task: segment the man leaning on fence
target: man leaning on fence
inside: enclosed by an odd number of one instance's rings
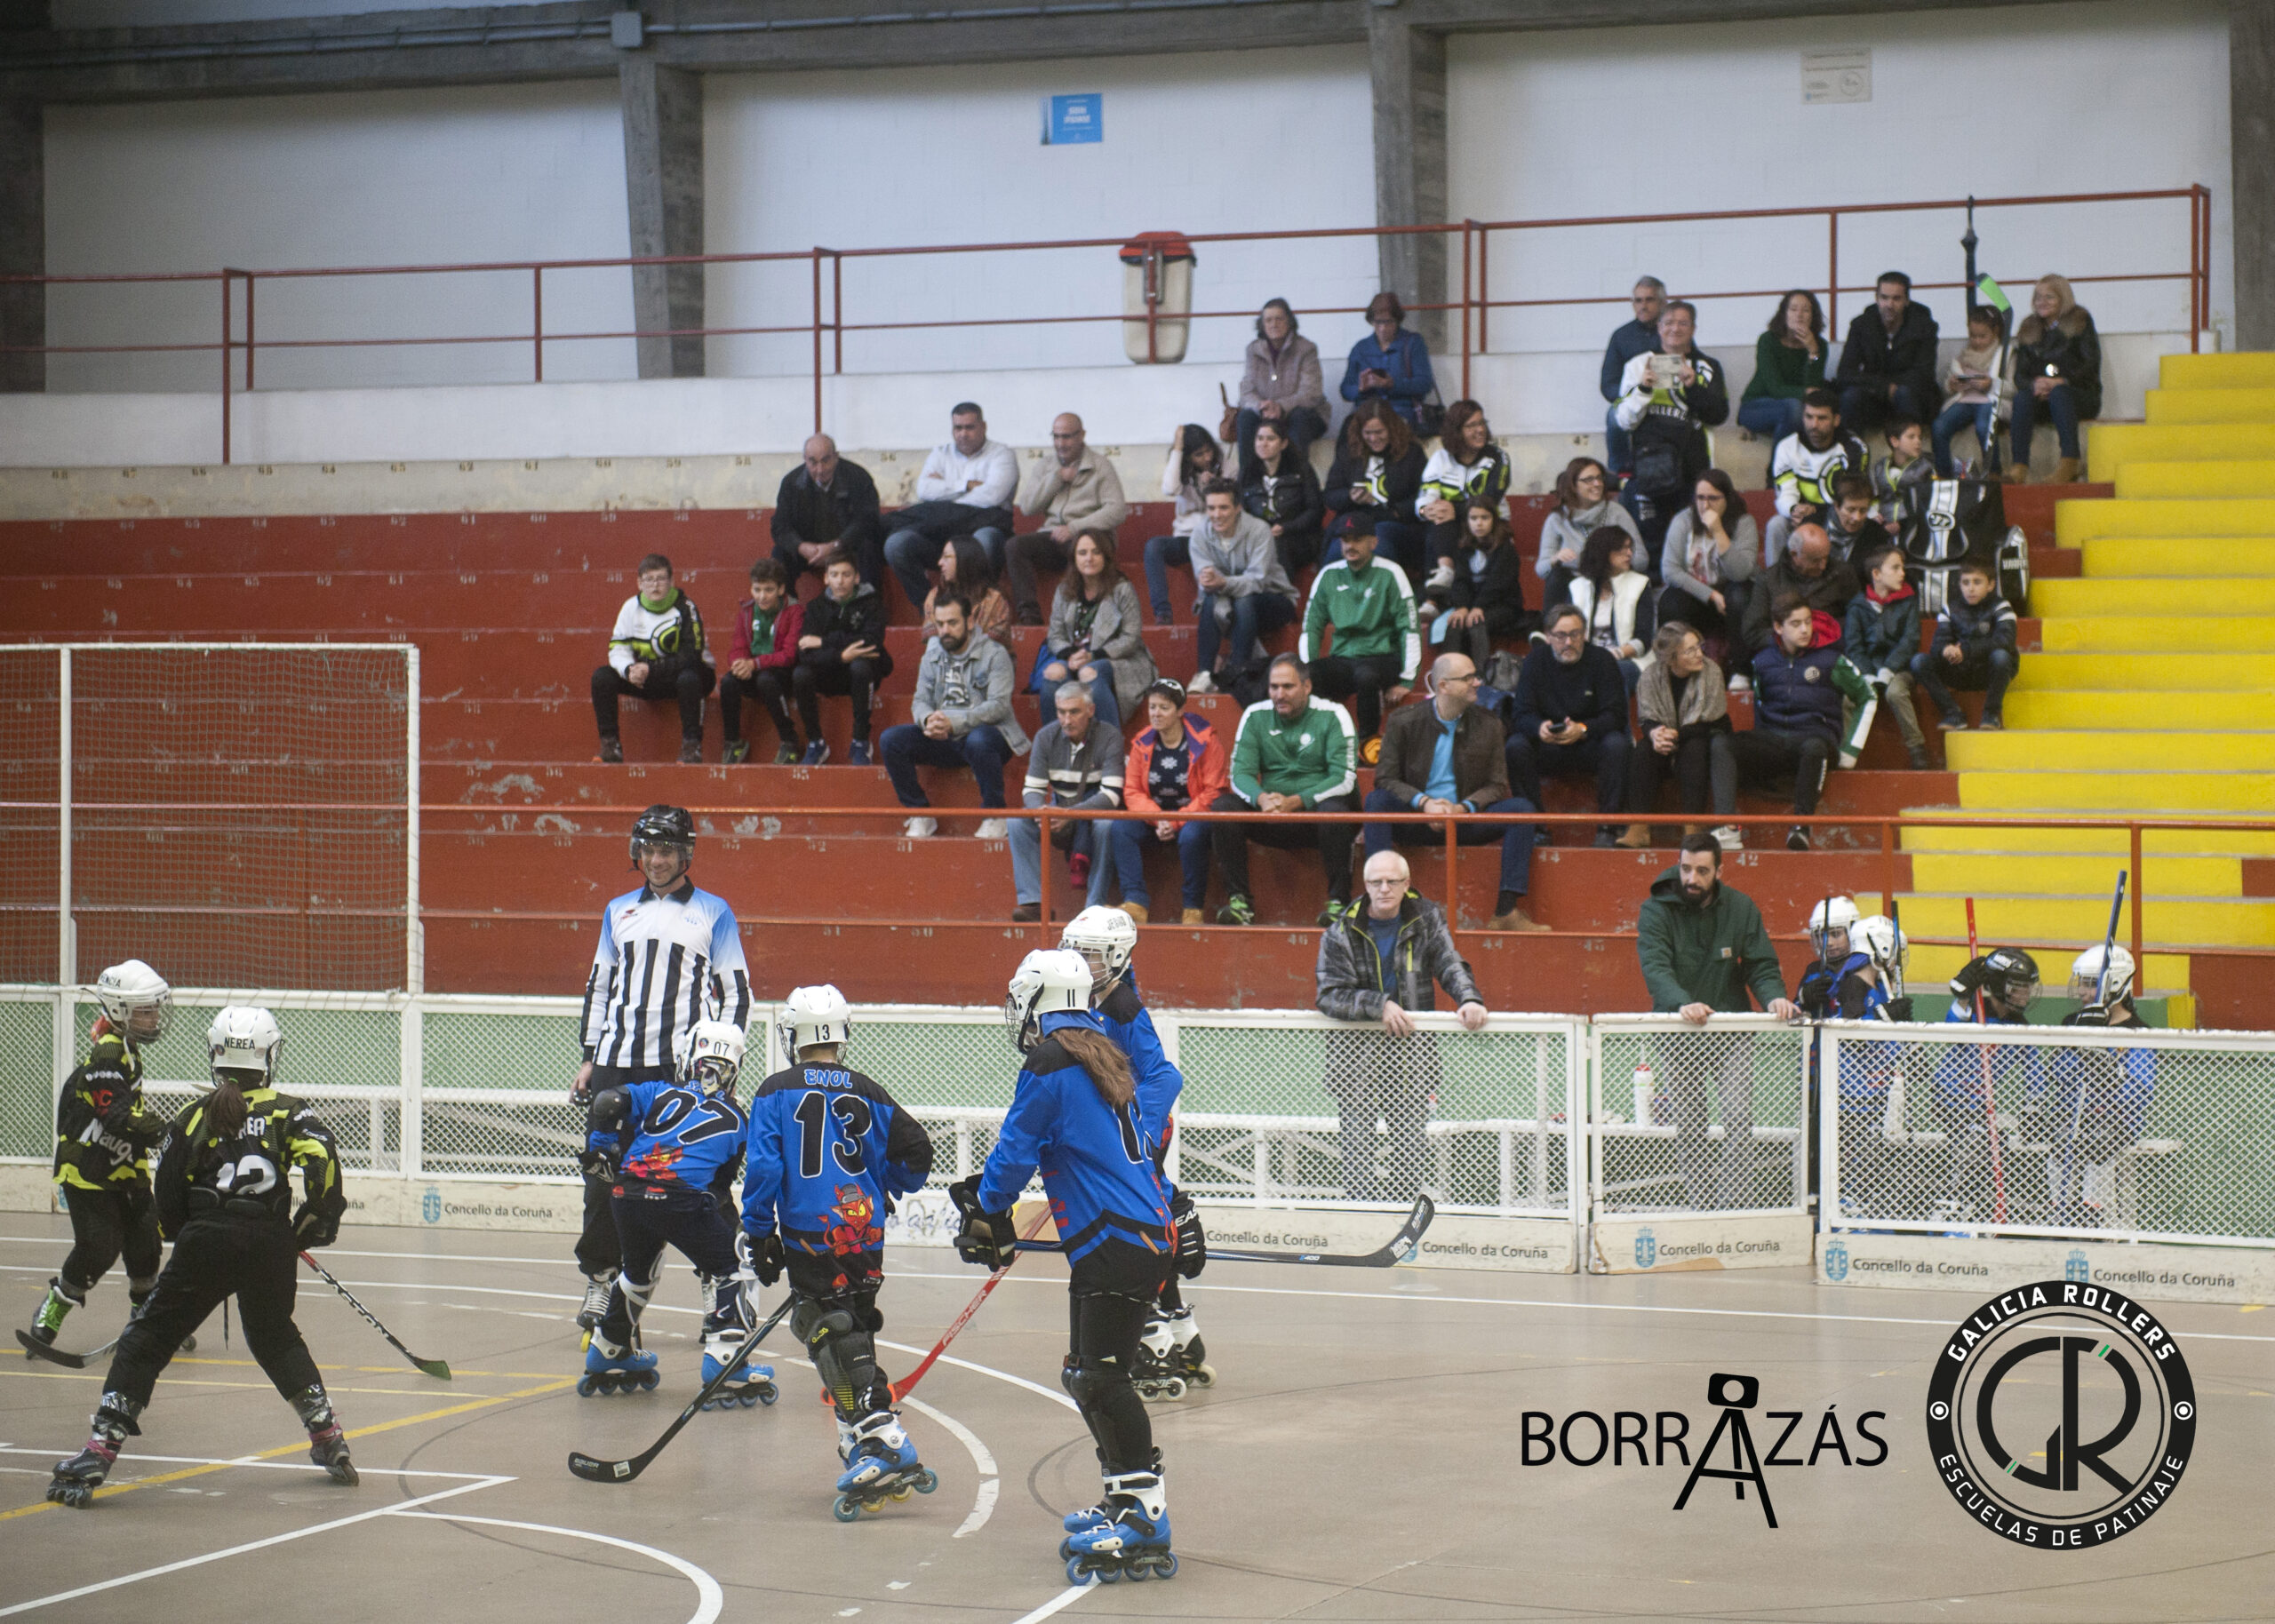
[[[1754,1047],[1752,1033],[1706,1031],[1712,1015],[1750,1012],[1750,995],[1777,1020],[1793,1020],[1798,1012],[1785,996],[1779,963],[1754,902],[1720,883],[1721,848],[1713,835],[1701,831],[1685,837],[1676,867],[1660,875],[1640,909],[1638,954],[1655,1013],[1678,1013],[1691,1030],[1660,1034],[1654,1045],[1655,1065],[1675,1111],[1677,1165],[1690,1208],[1710,1211],[1756,1205],[1752,1187]],[[1710,1114],[1718,1102],[1723,1135],[1718,1166],[1710,1180]]]
[[[1384,850],[1368,858],[1363,872],[1365,897],[1340,907],[1322,934],[1316,968],[1317,1008],[1336,1020],[1369,1023],[1369,1029],[1327,1033],[1325,1087],[1338,1103],[1345,1196],[1353,1200],[1412,1200],[1421,1189],[1429,1100],[1442,1088],[1443,1073],[1434,1036],[1417,1031],[1410,1015],[1434,1008],[1437,984],[1455,1000],[1463,1029],[1478,1031],[1489,1015],[1468,967],[1460,958],[1443,911],[1410,889],[1409,864],[1396,851]],[[1385,1173],[1376,1176],[1376,1125],[1379,1118],[1387,1137]]]

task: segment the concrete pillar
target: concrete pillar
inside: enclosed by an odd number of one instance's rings
[[[2269,0],[2235,0],[2231,8],[2231,201],[2236,346],[2244,350],[2275,350],[2275,4]]]
[[[658,66],[651,58],[629,54],[620,65],[622,121],[626,149],[630,251],[633,256],[698,254],[704,251],[704,186],[701,77],[695,73]],[[643,332],[698,329],[704,325],[704,269],[701,266],[634,267],[635,325]],[[643,378],[698,377],[705,373],[705,341],[699,337],[659,338],[637,340],[639,376]]]
[[[36,275],[44,272],[44,117],[40,104],[28,100],[0,100],[0,275]],[[0,346],[44,345],[46,340],[44,289],[41,284],[0,283]],[[43,354],[11,353],[0,347],[0,392],[42,392],[45,386],[45,358]]]
[[[1404,22],[1396,10],[1375,8],[1368,12],[1377,225],[1385,226],[1442,222],[1447,217],[1446,36]],[[1409,303],[1435,303],[1448,299],[1449,246],[1446,235],[1417,235],[1377,239],[1381,286]],[[1448,335],[1458,336],[1459,320],[1434,312],[1417,316],[1411,323],[1425,336],[1434,357],[1449,354]]]

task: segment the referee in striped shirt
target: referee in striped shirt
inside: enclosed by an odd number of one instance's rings
[[[603,1089],[673,1078],[676,1042],[699,1020],[712,1017],[746,1028],[751,1003],[749,979],[737,921],[723,899],[698,888],[688,879],[696,838],[691,815],[680,807],[656,804],[637,818],[629,841],[632,864],[645,883],[608,903],[585,995],[579,1031],[583,1059],[571,1096],[580,1106]],[[574,1254],[587,1283],[578,1321],[589,1332],[605,1312],[610,1289],[620,1270],[621,1248],[610,1201],[619,1161],[635,1123],[614,1134],[594,1133],[579,1162],[586,1174],[582,1231]]]

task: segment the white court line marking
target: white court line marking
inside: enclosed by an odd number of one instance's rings
[[[1079,1413],[1079,1407],[1065,1394],[1024,1378],[997,1369],[943,1354],[935,1363],[954,1365],[993,1377],[1038,1394]],[[930,1350],[877,1338],[875,1345],[921,1356]]]
[[[380,1514],[491,1526],[547,1533],[606,1544],[650,1557],[679,1572],[696,1586],[699,1605],[687,1624],[714,1624],[722,1612],[723,1594],[717,1581],[706,1571],[682,1557],[656,1548],[611,1535],[560,1526],[467,1515],[413,1510],[409,1507],[419,1502],[410,1502]]]
[[[966,1425],[932,1406],[911,1397],[899,1402],[930,1417],[955,1437],[970,1455],[981,1479],[971,1512],[951,1537],[962,1538],[984,1526],[992,1516],[999,1493],[998,1468],[991,1452]],[[816,1371],[810,1360],[786,1354],[777,1358],[778,1365],[794,1365]]]
[[[330,1256],[386,1258],[427,1262],[505,1262],[554,1268],[563,1267],[562,1258],[534,1258],[499,1255],[346,1249],[335,1246],[324,1248]],[[49,1245],[68,1244],[68,1237],[42,1238],[0,1235],[0,1244]]]
[[[1081,1585],[1071,1586],[1048,1603],[1015,1620],[1013,1624],[1041,1624],[1041,1620],[1049,1619],[1093,1590],[1099,1588],[1098,1580],[1091,1580]]]
[[[268,1461],[243,1457],[225,1460],[145,1453],[138,1450],[127,1457],[131,1461],[208,1465],[321,1474],[326,1469],[313,1463]],[[359,1464],[359,1473],[410,1477],[428,1477],[483,1483],[513,1481],[490,1474],[395,1469],[364,1468]],[[60,1452],[0,1445],[0,1453],[51,1456]]]
[[[113,1589],[145,1580],[164,1575],[390,1515],[400,1515],[410,1509],[516,1480],[513,1477],[490,1477],[422,1496],[397,1506],[384,1507],[216,1551],[166,1564],[106,1580],[0,1608],[1,1618]],[[372,1475],[386,1475],[386,1469],[369,1469]],[[235,1464],[229,1461],[211,1461],[217,1465]]]

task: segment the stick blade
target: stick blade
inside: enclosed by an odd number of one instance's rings
[[[27,1330],[20,1327],[15,1332],[17,1339],[26,1350],[28,1357],[49,1362],[69,1369],[79,1370],[86,1368],[87,1360],[84,1357],[69,1353],[41,1341]]]
[[[604,1461],[572,1451],[568,1457],[568,1468],[571,1474],[585,1481],[598,1483],[627,1483],[636,1477],[643,1463],[634,1460]]]
[[[444,1381],[453,1380],[448,1363],[438,1359],[423,1359],[413,1357],[411,1363],[426,1375]]]

